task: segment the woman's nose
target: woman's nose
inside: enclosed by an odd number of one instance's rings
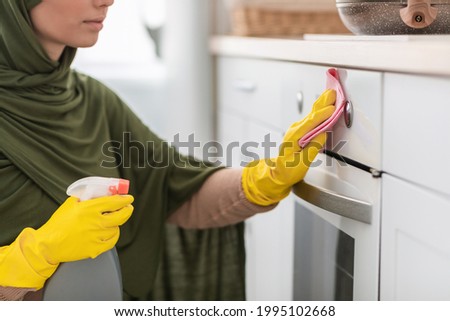
[[[99,7],[108,7],[113,5],[114,4],[114,0],[94,0],[96,6]]]

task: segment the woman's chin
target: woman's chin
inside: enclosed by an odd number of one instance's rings
[[[82,41],[78,41],[73,44],[69,45],[69,46],[77,48],[88,48],[93,46],[97,43],[98,39],[98,35],[94,36],[96,37],[91,37],[88,39],[83,39]]]

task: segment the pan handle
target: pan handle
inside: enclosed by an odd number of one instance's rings
[[[433,23],[437,16],[438,10],[431,6],[431,0],[408,0],[407,7],[400,10],[400,15],[404,23],[410,27],[416,29],[421,29],[427,27]]]

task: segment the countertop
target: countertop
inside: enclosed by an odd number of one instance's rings
[[[215,55],[236,56],[243,57],[282,60],[358,69],[396,72],[414,74],[450,76],[450,35],[422,36],[365,36],[343,35],[306,35],[301,39],[259,38],[228,36],[215,36],[210,39],[210,50]]]

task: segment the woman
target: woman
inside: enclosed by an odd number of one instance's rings
[[[41,289],[60,263],[96,256],[115,246],[118,250],[123,276],[125,299],[243,299],[243,247],[241,222],[252,215],[270,210],[289,193],[291,186],[303,178],[309,165],[325,142],[325,135],[320,135],[303,150],[298,147],[297,140],[330,116],[334,110],[335,92],[327,91],[317,101],[311,114],[303,120],[291,126],[284,139],[285,147],[278,157],[270,161],[254,162],[242,170],[213,168],[190,157],[182,156],[152,133],[113,92],[98,81],[69,69],[78,47],[88,47],[95,44],[112,0],[1,0],[0,5],[0,214],[0,299],[22,299],[27,293]],[[127,178],[131,183],[130,193],[135,197],[133,213],[133,196],[113,196],[82,202],[65,196],[66,187],[77,179],[91,175]],[[135,141],[153,147],[136,151]],[[166,221],[181,228],[165,228]],[[122,140],[126,133],[131,140]],[[171,272],[179,278],[167,276]]]

